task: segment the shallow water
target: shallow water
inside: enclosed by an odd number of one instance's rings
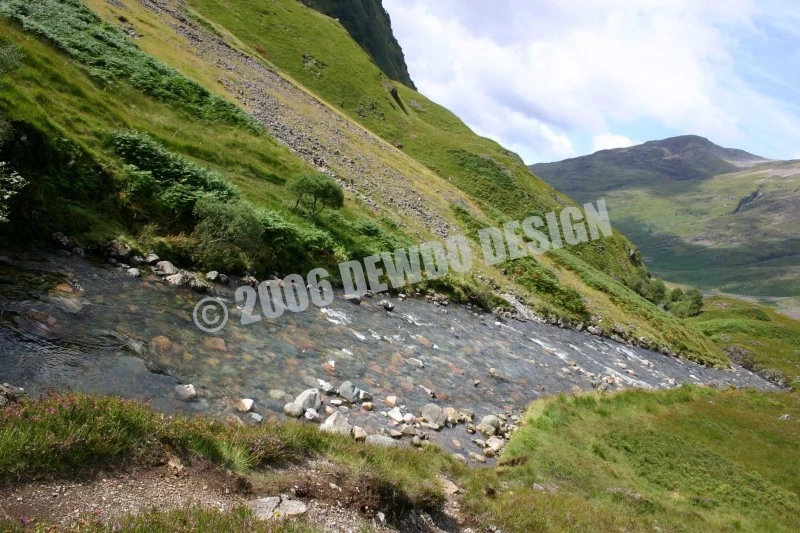
[[[463,306],[436,306],[420,298],[392,299],[396,307],[391,313],[378,306],[379,298],[366,298],[359,307],[337,295],[334,304],[248,325],[240,324],[241,312],[233,303],[233,287],[214,286],[221,298],[227,300],[231,319],[220,333],[204,334],[193,324],[192,309],[205,296],[166,286],[152,273],[135,280],[112,266],[47,251],[8,251],[0,261],[0,381],[22,386],[35,394],[50,390],[80,390],[152,401],[153,406],[166,412],[200,412],[216,416],[233,412],[232,403],[244,396],[255,400],[258,410],[268,418],[282,418],[282,406],[321,377],[336,386],[346,379],[373,394],[378,412],[386,395],[396,395],[408,411],[418,415],[422,406],[430,402],[476,412],[478,419],[485,414],[522,409],[536,398],[578,388],[589,390],[592,379],[611,375],[618,383],[610,387],[668,388],[670,378],[679,383],[725,383],[774,390],[775,386],[740,368],[722,371],[578,332],[531,322],[499,322],[492,315],[478,314]],[[389,418],[355,408],[348,411],[351,423],[374,430],[387,425]],[[470,447],[469,437],[462,426],[429,435],[432,439],[453,450],[452,438]],[[182,382],[195,384],[202,393],[200,401],[184,403],[175,399],[174,386]],[[405,361],[411,357],[423,362],[423,369]],[[438,397],[432,401],[426,388]]]

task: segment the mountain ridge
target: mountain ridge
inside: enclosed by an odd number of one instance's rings
[[[795,280],[800,264],[800,255],[796,252],[800,238],[795,228],[800,202],[797,192],[800,185],[800,164],[796,161],[770,160],[741,150],[721,147],[700,136],[689,135],[648,142],[630,147],[605,150],[559,162],[530,165],[530,170],[558,189],[579,201],[589,201],[606,196],[614,224],[637,244],[654,273],[670,281],[751,296],[796,297],[800,292],[800,286]]]

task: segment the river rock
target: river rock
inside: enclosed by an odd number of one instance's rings
[[[301,406],[294,402],[289,402],[284,406],[283,413],[292,418],[299,418],[304,414],[305,410]]]
[[[397,446],[397,441],[386,435],[373,434],[366,437],[365,442],[369,444],[391,447],[392,446]]]
[[[355,403],[359,398],[361,392],[353,383],[349,381],[345,381],[340,385],[339,390],[339,394],[342,398],[351,403]]]
[[[113,240],[108,242],[105,246],[105,251],[107,256],[118,259],[127,259],[131,255],[132,251],[131,247],[121,241],[117,240]]]
[[[368,435],[366,431],[362,428],[358,426],[354,426],[352,429],[352,433],[353,437],[357,442],[361,442],[365,441]]]
[[[410,365],[417,368],[424,368],[424,364],[420,359],[416,358],[406,358],[405,362]]]
[[[198,398],[198,394],[194,385],[190,384],[184,384],[182,385],[177,385],[174,390],[177,398],[182,401],[186,402],[195,400]]]
[[[61,232],[57,232],[52,234],[51,238],[53,242],[62,248],[67,249],[69,248],[70,240],[66,235]]]
[[[164,276],[170,276],[178,274],[179,270],[171,262],[167,261],[159,261],[155,266],[155,270],[157,274]]]
[[[333,433],[338,433],[348,435],[352,433],[352,427],[346,416],[338,411],[330,415],[320,427],[320,430]]]
[[[310,409],[318,410],[322,405],[321,396],[318,389],[314,388],[315,389],[308,389],[302,392],[294,401],[302,410],[301,414],[307,410]]]
[[[22,399],[25,395],[25,391],[21,388],[15,387],[7,383],[3,383],[0,387],[0,407],[2,407],[9,403],[13,403],[17,402]]]
[[[374,399],[373,398],[372,394],[362,389],[358,389],[358,399],[363,402],[366,401],[371,401]]]
[[[150,253],[146,255],[143,262],[149,265],[153,265],[159,262],[160,260],[159,256],[154,253]]]
[[[130,268],[126,271],[128,276],[134,278],[140,278],[141,276],[141,271],[137,268],[133,267],[131,268]]]
[[[178,273],[176,274],[170,275],[165,278],[166,283],[171,286],[176,286],[174,287],[183,286],[186,282],[186,276],[182,273]]]
[[[398,407],[394,407],[396,408],[391,409],[388,413],[389,418],[399,423],[403,422],[403,415]]]
[[[217,282],[219,279],[219,275],[220,275],[218,271],[210,271],[205,274],[205,278],[209,281],[213,282]]]
[[[385,400],[386,405],[392,408],[396,406],[397,402],[397,396],[391,395],[392,396],[388,396]]]
[[[389,311],[393,311],[395,307],[393,303],[388,300],[384,299],[379,302],[379,305],[383,307],[385,310]]]
[[[316,379],[317,384],[317,388],[322,392],[329,395],[337,393],[335,387],[330,383],[324,380],[320,379]]]
[[[308,420],[314,422],[319,422],[321,418],[318,412],[314,409],[307,409],[304,414],[304,417]]]
[[[495,436],[490,436],[486,441],[486,446],[492,449],[496,452],[500,452],[505,445],[505,440]]]
[[[422,410],[422,416],[427,422],[441,427],[446,424],[447,418],[442,408],[435,404],[429,403],[424,406]]]
[[[480,463],[486,463],[486,457],[480,454],[475,453],[470,451],[469,454],[470,458]]]
[[[236,404],[236,408],[239,412],[246,413],[250,411],[253,408],[254,402],[252,399],[239,399]]]
[[[249,423],[253,425],[257,425],[263,422],[263,416],[259,414],[253,412],[249,412],[247,418],[248,423]]]
[[[201,293],[205,293],[210,289],[210,285],[203,279],[199,275],[191,274],[187,276],[188,278],[188,287],[193,291]]]
[[[302,515],[307,512],[307,508],[306,504],[298,500],[293,500],[285,499],[280,504],[276,512],[277,516],[282,517],[293,517]]]
[[[254,517],[258,520],[267,520],[273,518],[275,511],[281,503],[280,497],[267,497],[252,501],[249,504],[252,509]]]

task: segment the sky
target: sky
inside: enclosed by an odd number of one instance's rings
[[[522,156],[526,163],[548,162],[683,134],[701,135],[724,147],[739,148],[771,159],[800,159],[800,0],[383,0],[396,36],[403,49],[412,79],[421,93],[454,112],[478,134],[494,139]]]

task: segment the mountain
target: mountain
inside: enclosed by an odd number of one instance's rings
[[[388,77],[404,84],[412,89],[417,89],[409,75],[403,52],[393,33],[389,15],[383,7],[380,0],[302,0],[305,5],[336,19],[340,22],[356,42],[372,57],[375,62]]]
[[[487,265],[479,258],[478,230],[563,209],[575,202],[530,173],[518,155],[470,130],[459,118],[415,90],[388,77],[340,23],[296,1],[197,0],[152,2],[88,0],[7,0],[0,4],[2,38],[24,56],[18,68],[3,77],[0,113],[13,128],[12,139],[0,147],[0,159],[30,183],[15,199],[10,222],[0,231],[22,241],[62,233],[83,246],[101,248],[110,238],[122,239],[144,254],[151,250],[186,267],[230,273],[251,272],[260,279],[275,272],[285,275],[321,267],[337,273],[339,263],[458,234],[469,237],[477,264],[467,273],[450,272],[445,278],[428,280],[419,288],[446,294],[453,301],[519,312],[519,302],[551,321],[594,330],[712,364],[727,365],[725,354],[698,331],[654,303],[664,297],[634,246],[623,234],[497,265]],[[344,207],[312,217],[298,209],[292,182],[299,173],[323,171],[344,189]]]
[[[639,246],[647,263],[657,275],[671,281],[734,293],[765,297],[797,297],[800,293],[800,230],[800,161],[773,161],[739,150],[723,148],[699,136],[681,136],[625,148],[600,151],[590,155],[557,162],[532,165],[530,169],[553,186],[581,202],[606,197],[613,223]]]

